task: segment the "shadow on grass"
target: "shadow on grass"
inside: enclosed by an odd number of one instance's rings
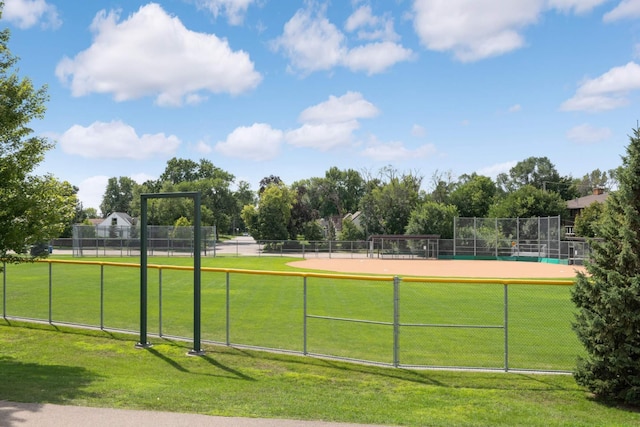
[[[206,355],[199,355],[197,356],[193,356],[205,361],[216,368],[233,375],[235,378],[248,381],[255,381],[255,379],[246,375],[239,371],[229,367]],[[191,373],[190,371],[177,361],[153,348],[147,348],[146,351],[168,364],[180,372]]]
[[[357,375],[373,375],[394,380],[446,388],[461,388],[495,390],[559,391],[570,392],[581,390],[574,382],[568,383],[565,375],[531,375],[516,373],[490,372],[442,371],[384,367],[312,357],[286,355],[264,351],[250,351],[246,349],[230,346],[220,346],[210,345],[214,352],[223,357],[244,357],[258,360],[314,366]],[[18,327],[25,327],[58,333],[62,332],[75,335],[100,336],[122,341],[135,341],[134,335],[126,335],[97,330],[90,330],[44,325],[32,325],[19,323]],[[230,374],[237,379],[254,381],[254,379],[220,362],[221,358],[213,358],[207,355],[202,358],[215,367]],[[164,361],[175,369],[184,372],[190,372],[183,363],[154,349],[148,349],[150,353]],[[160,339],[163,343],[187,350],[190,342],[164,337]]]
[[[12,358],[0,356],[0,372],[2,372],[2,380],[0,386],[0,426],[19,426],[24,422],[17,413],[27,411],[38,411],[43,403],[63,404],[75,399],[90,394],[82,390],[94,381],[98,380],[100,376],[80,367],[57,365],[43,365],[32,363],[23,363]],[[33,402],[37,405],[18,405],[10,402]]]
[[[497,371],[488,372],[457,370],[417,369],[382,367],[354,362],[346,362],[314,357],[290,356],[267,352],[253,352],[242,348],[226,347],[239,357],[257,358],[277,362],[301,364],[322,367],[355,374],[372,375],[388,378],[388,379],[444,388],[463,388],[483,390],[514,390],[575,392],[581,389],[578,385],[572,382],[567,386],[566,378],[570,375],[530,375],[519,373],[508,373]]]

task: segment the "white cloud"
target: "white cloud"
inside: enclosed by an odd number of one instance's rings
[[[100,213],[100,205],[110,177],[106,176],[93,176],[82,181],[78,186],[79,190],[77,196],[82,203],[84,208],[95,208]]]
[[[490,177],[494,180],[500,173],[508,173],[519,161],[509,161],[505,162],[488,166],[484,168],[479,169],[476,174],[480,175]]]
[[[55,6],[47,3],[45,0],[5,0],[2,12],[2,19],[10,22],[14,24],[19,28],[24,29],[32,27],[40,21],[42,28],[51,28],[56,29],[62,24]]]
[[[376,39],[381,41],[359,45],[351,49],[347,47],[347,36],[326,18],[324,9],[315,10],[311,7],[298,10],[294,16],[285,24],[283,34],[273,42],[274,49],[282,52],[290,59],[290,68],[303,74],[324,70],[329,70],[337,66],[344,66],[355,72],[363,71],[369,74],[376,74],[384,71],[396,63],[413,59],[413,52],[392,41],[396,36],[392,26],[383,21],[382,31],[376,26],[373,31],[360,32],[361,38]],[[347,22],[347,28],[355,29],[378,21],[369,12],[367,16],[356,17]]]
[[[328,100],[307,108],[299,115],[299,120],[304,123],[328,123],[346,122],[362,118],[371,118],[379,115],[379,110],[372,103],[368,101],[358,92],[347,92],[345,95],[338,97],[331,95]]]
[[[275,158],[279,152],[281,144],[283,140],[283,133],[281,130],[273,129],[270,125],[262,123],[255,123],[249,127],[239,127],[229,134],[226,140],[218,142],[215,147],[215,151],[227,156],[256,161],[263,161]]]
[[[423,44],[427,49],[442,52],[451,52],[459,61],[470,62],[504,54],[520,48],[526,44],[521,32],[527,27],[536,23],[543,12],[554,9],[566,12],[584,13],[607,0],[520,0],[516,1],[494,0],[413,0],[414,27]]]
[[[566,134],[567,139],[575,143],[582,144],[590,144],[597,143],[610,138],[612,134],[611,130],[607,128],[597,128],[587,124],[581,124],[570,129]]]
[[[287,132],[286,137],[287,142],[296,146],[316,148],[323,151],[342,146],[350,145],[353,141],[353,132],[360,127],[358,120],[375,117],[379,114],[379,109],[357,92],[348,92],[341,97],[330,96],[328,100],[307,108],[300,114],[299,119],[303,124],[300,128]]]
[[[145,182],[150,180],[154,180],[158,179],[158,176],[155,176],[144,173],[138,173],[130,176],[130,178],[134,180],[135,182],[139,184],[143,184]]]
[[[87,127],[75,125],[70,128],[60,136],[59,140],[62,148],[66,153],[89,158],[116,159],[145,159],[156,155],[169,156],[174,154],[181,142],[175,135],[167,136],[163,133],[153,134],[145,134],[139,137],[134,128],[120,121],[113,121],[108,123],[102,122],[95,122]]]
[[[314,124],[308,123],[294,130],[287,132],[286,137],[287,142],[298,147],[308,147],[326,151],[341,146],[349,145],[353,140],[353,132],[359,128],[359,124],[355,119],[350,121],[321,123]]]
[[[590,11],[594,8],[610,0],[548,0],[549,5],[550,7],[567,13],[572,11],[577,14],[582,14],[586,13]]]
[[[358,8],[353,14],[348,17],[344,27],[347,32],[352,32],[357,31],[357,37],[361,40],[372,40],[395,41],[399,40],[399,35],[395,32],[393,20],[389,17],[383,17],[373,16],[370,5],[365,5]]]
[[[414,124],[411,130],[411,135],[415,137],[424,137],[428,134],[427,133],[426,129],[422,126],[417,124]]]
[[[208,144],[204,141],[200,141],[199,140],[195,147],[195,151],[202,154],[208,154],[212,152],[213,148]]]
[[[232,51],[227,41],[212,34],[197,33],[186,29],[179,19],[169,15],[158,5],[152,3],[142,7],[127,19],[119,23],[119,13],[102,11],[96,15],[91,27],[94,34],[93,44],[73,58],[64,57],[56,67],[56,75],[63,82],[69,84],[74,96],[82,96],[91,93],[111,93],[117,102],[148,96],[156,96],[156,102],[160,105],[180,105],[186,102],[198,102],[202,100],[202,92],[238,94],[257,87],[262,77],[256,70],[247,53],[240,51]]]
[[[370,43],[365,45],[356,47],[350,50],[343,59],[343,64],[353,71],[363,71],[370,75],[380,73],[391,67],[396,63],[408,60],[413,57],[413,52],[409,49],[407,49],[396,43],[386,41],[382,42]]]
[[[522,110],[522,108],[520,104],[516,104],[509,107],[508,111],[511,113],[513,113],[518,112]]]
[[[228,21],[231,25],[241,25],[248,8],[256,0],[197,0],[196,3],[199,7],[208,10],[217,18],[219,15],[224,13],[227,17]]]
[[[627,105],[629,101],[627,95],[631,91],[640,89],[640,66],[634,62],[630,62],[623,66],[613,68],[595,79],[588,79],[581,83],[574,96],[561,105],[561,109],[565,111],[586,111],[595,112],[615,109]]]
[[[632,19],[640,17],[640,0],[622,0],[614,9],[604,15],[603,20],[605,22],[612,22],[623,19]]]
[[[406,148],[402,142],[395,142],[383,143],[373,138],[368,144],[361,154],[365,157],[367,157],[377,161],[384,161],[391,162],[428,157],[437,153],[436,147],[432,144],[423,145],[413,150]]]

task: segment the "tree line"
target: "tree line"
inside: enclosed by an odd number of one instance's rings
[[[169,160],[164,171],[158,179],[138,184],[129,177],[111,177],[108,182],[100,207],[103,218],[113,212],[124,212],[135,218],[140,216],[140,193],[200,191],[202,195],[202,225],[215,226],[220,234],[235,234],[246,231],[259,240],[295,240],[301,238],[308,240],[363,240],[375,234],[435,234],[445,238],[453,238],[453,221],[455,217],[504,218],[554,216],[568,217],[566,201],[589,194],[596,188],[610,191],[616,187],[617,170],[603,171],[597,169],[581,178],[560,175],[555,166],[547,157],[528,157],[494,179],[474,173],[454,178],[451,172],[434,172],[428,182],[417,171],[401,172],[389,165],[376,172],[330,167],[323,176],[303,179],[288,184],[275,174],[264,177],[255,192],[245,180],[236,183],[235,176],[205,159],[198,161],[175,158]],[[148,209],[149,225],[192,224],[193,201],[186,199],[150,199]],[[76,222],[86,221],[96,211],[78,206]],[[346,215],[359,213],[357,224],[350,217],[343,221]],[[589,224],[579,224],[579,230],[589,233]],[[599,212],[595,206],[595,218]]]

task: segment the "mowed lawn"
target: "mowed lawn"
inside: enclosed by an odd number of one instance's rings
[[[597,402],[568,375],[554,375],[421,370],[391,368],[207,345],[205,356],[188,356],[189,343],[151,337],[153,347],[143,350],[135,348],[136,337],[116,333],[0,320],[0,399],[10,401],[169,411],[228,416],[257,417],[411,426],[634,426],[640,424],[640,414],[627,408],[618,408]]]
[[[320,354],[390,364],[394,363],[394,294],[392,281],[354,280],[310,277],[306,279],[306,290],[303,277],[202,271],[202,318],[201,337],[204,341]],[[505,365],[505,332],[504,287],[500,285],[421,283],[401,283],[399,293],[399,364],[410,366],[452,366],[502,369]],[[99,262],[130,262],[132,267],[43,263],[7,266],[6,287],[6,316],[87,325],[113,330],[138,331],[140,326],[139,273],[135,258],[98,258]],[[569,298],[570,288],[565,286],[513,285],[509,287],[508,330],[508,365],[510,369],[571,370],[581,349],[571,327],[574,310]],[[193,271],[150,268],[148,283],[148,333],[170,337],[193,338]],[[301,272],[287,265],[288,258],[218,258],[203,258],[203,267],[235,269]],[[149,263],[159,265],[192,265],[193,259],[186,257],[150,258]]]
[[[233,416],[299,419],[394,425],[472,426],[505,425],[558,426],[630,426],[640,424],[639,412],[598,403],[568,375],[399,369],[206,344],[204,357],[187,356],[191,342],[151,336],[151,349],[135,349],[136,335],[5,320],[0,320],[0,373],[0,400],[159,410]],[[232,277],[230,289],[231,342],[302,349],[303,292],[300,278],[242,274]],[[139,271],[135,268],[103,267],[104,289],[100,292],[100,266],[52,265],[52,319],[92,325],[100,322],[100,300],[104,301],[104,323],[110,327],[137,330]],[[488,326],[502,323],[501,288],[472,285],[429,285],[410,283],[400,289],[402,323],[471,324]],[[520,302],[510,303],[510,329],[516,333],[510,346],[543,347],[535,357],[559,358],[553,348],[569,335],[558,330],[559,316],[572,313],[565,305],[569,290],[563,287],[534,287],[511,288],[508,295]],[[393,320],[393,293],[388,282],[331,281],[309,278],[307,285],[309,314],[389,322]],[[414,348],[403,354],[409,364],[426,353],[436,365],[441,352],[459,363],[471,360],[461,352],[475,354],[475,367],[495,357],[486,341],[503,341],[502,329],[455,329],[456,339],[442,335],[452,328],[406,326],[401,333],[401,347]],[[346,357],[375,356],[388,359],[389,326],[310,318],[309,323],[309,352],[339,352]],[[7,268],[7,315],[48,319],[48,264],[38,264]],[[164,333],[190,336],[193,298],[190,272],[163,270],[163,329]],[[203,275],[203,336],[223,343],[226,338],[226,274],[207,273]],[[286,259],[205,259],[206,267],[287,270]],[[150,329],[159,329],[157,272],[150,270]],[[169,258],[150,262],[190,265],[191,258]],[[532,333],[527,322],[542,322],[541,332]],[[515,321],[517,312],[526,320]],[[521,355],[526,365],[532,361]]]

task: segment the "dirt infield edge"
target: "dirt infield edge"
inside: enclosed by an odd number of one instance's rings
[[[292,262],[287,265],[299,268],[345,273],[382,274],[433,277],[499,278],[530,278],[534,279],[557,278],[575,278],[578,271],[586,273],[585,268],[581,266],[515,261],[496,261],[440,260],[391,260],[369,259],[323,259],[319,258]]]

